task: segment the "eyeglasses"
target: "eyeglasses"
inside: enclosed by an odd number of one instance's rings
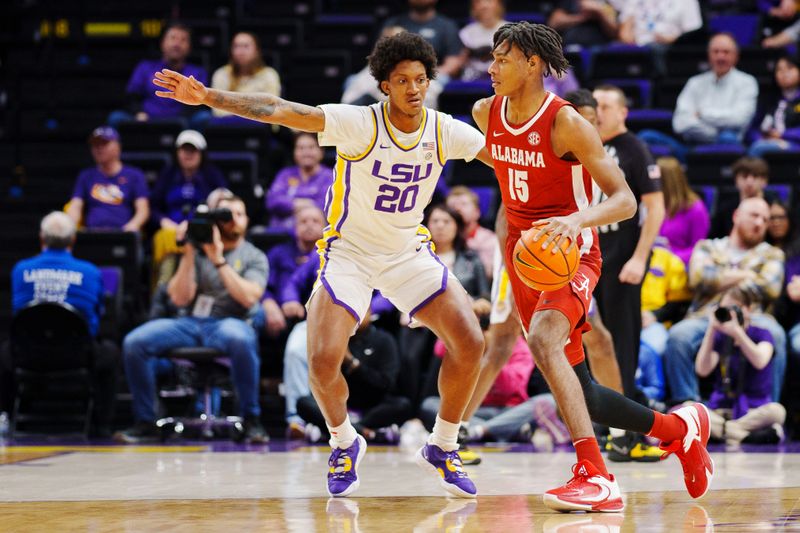
[[[771,215],[769,219],[771,221],[779,221],[788,219],[788,216],[786,215]]]

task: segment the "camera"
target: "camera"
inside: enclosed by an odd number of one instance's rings
[[[731,318],[731,310],[735,313],[739,325],[744,325],[744,318],[742,310],[738,305],[733,305],[731,306],[720,306],[715,309],[714,314],[716,319],[721,323],[729,321]]]
[[[217,224],[229,222],[233,219],[231,210],[227,208],[222,208],[210,209],[206,204],[201,204],[196,207],[188,223],[187,236],[188,241],[195,245],[209,244],[213,242],[213,226]]]

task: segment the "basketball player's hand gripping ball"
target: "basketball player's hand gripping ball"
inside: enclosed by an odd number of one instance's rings
[[[579,262],[579,252],[575,242],[581,228],[567,217],[555,217],[535,222],[532,228],[522,233],[515,246],[513,253],[513,263],[518,277],[527,285],[535,290],[546,291],[557,290],[570,282],[577,270]]]

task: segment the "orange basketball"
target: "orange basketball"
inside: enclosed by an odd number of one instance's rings
[[[570,282],[577,270],[579,262],[579,254],[577,245],[570,252],[566,251],[572,241],[564,238],[554,254],[552,243],[548,249],[542,249],[542,244],[546,241],[550,234],[545,234],[538,241],[534,240],[539,229],[533,228],[524,232],[518,240],[513,251],[513,261],[515,270],[519,278],[527,285],[535,290],[546,291],[557,290]]]

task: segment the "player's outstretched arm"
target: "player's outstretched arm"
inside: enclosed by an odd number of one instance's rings
[[[250,94],[210,89],[193,77],[187,77],[175,71],[166,69],[155,73],[154,84],[167,90],[155,92],[158,97],[169,98],[188,105],[205,105],[232,113],[250,119],[310,132],[321,132],[325,125],[324,113],[318,108],[288,101],[276,96],[265,93]]]
[[[557,154],[571,154],[581,163],[608,198],[599,204],[576,213],[583,228],[610,224],[631,218],[636,212],[637,208],[635,198],[626,181],[623,172],[603,148],[600,138],[595,128],[572,108],[564,106],[557,115],[554,128],[553,147]]]

